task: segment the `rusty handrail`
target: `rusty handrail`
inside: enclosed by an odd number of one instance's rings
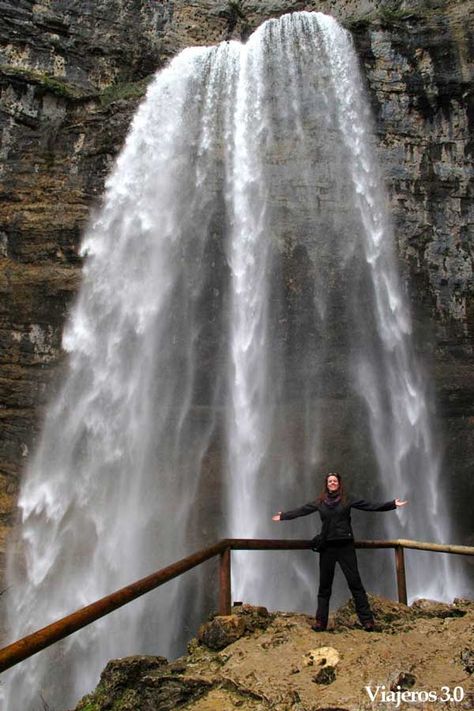
[[[389,540],[358,540],[353,542],[356,548],[395,548],[399,546],[406,548],[436,552],[443,552],[464,555],[474,555],[474,547],[461,545],[429,543],[407,539],[391,539]],[[226,542],[232,550],[302,550],[311,548],[311,541],[294,539],[290,540],[266,539],[227,539]]]
[[[128,585],[9,645],[0,650],[0,673],[20,662],[146,593],[156,588],[187,571],[216,556],[220,555],[219,583],[220,581],[219,608],[220,614],[230,614],[231,604],[231,585],[230,580],[231,550],[305,550],[311,548],[311,541],[294,539],[290,540],[278,539],[223,539],[212,546],[205,548],[162,569],[148,576]],[[403,550],[407,548],[465,555],[474,555],[474,547],[458,545],[427,543],[405,539],[397,539],[385,541],[377,541],[363,540],[354,542],[356,548],[395,548],[398,593],[399,601],[406,603],[407,599]]]
[[[403,548],[436,552],[442,552],[463,555],[474,555],[474,546],[447,544],[428,543],[407,539],[395,539],[386,541],[358,541],[355,543],[356,547],[365,548],[381,548],[388,547],[395,548],[399,546]]]
[[[104,616],[130,602],[222,552],[226,547],[226,541],[223,540],[212,546],[201,550],[146,577],[124,587],[74,612],[69,615],[34,632],[0,650],[0,672],[9,668]]]

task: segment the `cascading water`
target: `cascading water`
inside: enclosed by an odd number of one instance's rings
[[[107,184],[104,205],[85,237],[82,253],[87,254],[82,288],[63,338],[70,361],[62,389],[49,410],[35,458],[25,475],[19,501],[23,521],[10,567],[10,632],[15,639],[222,536],[303,536],[315,527],[314,521],[276,529],[269,519],[273,511],[304,503],[316,494],[315,468],[328,467],[346,472],[367,497],[375,480],[380,494],[410,498],[410,508],[403,516],[383,515],[389,535],[448,541],[449,531],[438,500],[439,461],[430,430],[424,383],[410,344],[410,321],[398,281],[391,231],[369,129],[370,121],[350,37],[332,18],[316,13],[298,13],[262,24],[245,45],[230,41],[217,47],[184,50],[155,80],[136,115],[126,145]],[[136,653],[176,654],[211,603],[202,573],[195,572],[140,600],[7,673],[5,710],[32,711],[42,698],[53,707],[70,706],[96,683],[99,671],[109,658]],[[271,556],[252,553],[236,556],[233,597],[278,607],[311,611],[314,600],[312,559],[308,553]],[[446,561],[436,557],[409,570],[411,593],[445,597],[461,592]],[[367,568],[365,578],[379,593],[393,589]]]

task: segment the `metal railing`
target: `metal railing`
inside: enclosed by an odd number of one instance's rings
[[[231,550],[300,550],[311,549],[311,541],[306,540],[224,539],[214,545],[203,549],[148,576],[128,585],[9,645],[0,650],[0,672],[4,671],[130,602],[210,559],[219,556],[219,594],[218,611],[220,615],[229,615],[231,611]],[[407,604],[407,597],[404,548],[474,556],[474,547],[428,543],[402,539],[382,541],[355,541],[355,548],[393,548],[395,552],[395,559],[398,601]]]

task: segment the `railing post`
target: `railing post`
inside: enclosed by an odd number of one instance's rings
[[[220,554],[219,577],[219,615],[231,615],[231,548],[227,548]]]
[[[403,546],[398,545],[394,547],[395,553],[396,569],[397,581],[398,597],[398,601],[406,605],[407,603],[407,596],[406,579],[404,557],[404,553]]]

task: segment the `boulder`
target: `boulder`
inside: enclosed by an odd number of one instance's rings
[[[164,657],[142,656],[133,656],[110,661],[102,673],[99,684],[95,692],[84,697],[77,707],[76,711],[107,711],[113,708],[118,708],[122,711],[148,711],[155,709],[162,711],[173,711],[184,703],[195,701],[208,691],[211,685],[207,680],[202,677],[176,674]]]
[[[460,656],[464,671],[466,671],[469,675],[474,673],[474,649],[466,649],[462,651]]]
[[[434,618],[461,617],[465,615],[465,611],[458,606],[453,605],[446,603],[423,598],[419,598],[412,603],[411,608],[414,613],[419,617]]]
[[[303,657],[303,664],[306,666],[325,667],[327,666],[336,667],[340,660],[339,652],[334,647],[321,647],[310,651]]]
[[[211,621],[202,625],[198,631],[197,637],[200,643],[213,650],[220,650],[236,641],[246,633],[246,623],[242,616],[236,615],[230,615],[228,616],[217,616]]]

